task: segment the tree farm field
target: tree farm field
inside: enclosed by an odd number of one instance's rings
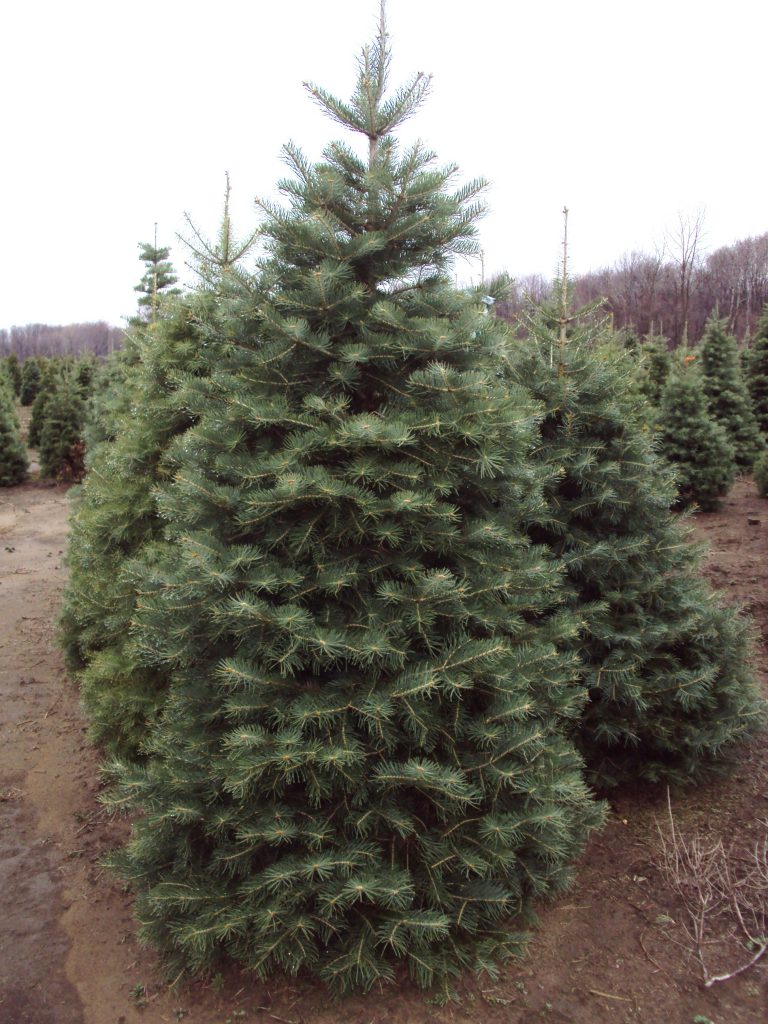
[[[170,988],[162,978],[154,954],[137,944],[129,896],[102,865],[102,858],[126,836],[127,823],[108,818],[101,809],[97,751],[89,743],[75,685],[67,676],[55,640],[55,620],[66,571],[64,563],[69,505],[66,487],[33,480],[3,492],[0,502],[0,679],[2,706],[0,757],[0,1021],[4,1024],[153,1024],[181,1020],[203,1024],[245,1021],[285,1024],[419,1024],[426,1021],[522,1024],[597,1024],[623,1022],[650,1024],[757,1024],[768,1016],[768,957],[729,980],[704,988],[699,961],[686,930],[691,920],[663,864],[663,836],[669,837],[667,793],[623,790],[611,794],[607,825],[592,836],[568,894],[542,909],[526,958],[502,968],[498,980],[468,976],[459,981],[457,1001],[442,1005],[407,982],[333,1003],[319,984],[285,979],[265,982],[239,969]],[[694,516],[694,535],[710,544],[703,571],[727,602],[740,602],[768,638],[768,503],[757,497],[751,478],[741,478],[719,512]],[[736,770],[724,781],[671,795],[675,827],[683,843],[698,836],[723,838],[733,865],[747,864],[768,820],[768,735],[742,750]],[[744,940],[727,934],[732,923],[727,912],[707,923],[705,954],[711,974],[727,973],[750,959]],[[756,668],[764,689],[768,680],[767,643],[758,636],[755,646]]]

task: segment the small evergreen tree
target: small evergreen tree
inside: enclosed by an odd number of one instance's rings
[[[600,325],[566,313],[565,301],[560,316],[553,309],[538,311],[529,321],[529,336],[513,348],[513,379],[526,384],[545,407],[537,456],[549,468],[548,517],[530,528],[533,541],[548,544],[565,569],[568,605],[583,618],[582,631],[568,646],[579,654],[590,700],[579,722],[578,737],[592,784],[598,788],[634,781],[681,783],[702,779],[723,767],[726,758],[757,724],[757,701],[748,663],[747,626],[733,611],[719,607],[698,573],[697,555],[677,517],[668,511],[676,493],[668,468],[657,458],[644,400],[635,383],[635,361],[609,341]]]
[[[4,374],[0,374],[0,487],[13,486],[20,483],[25,479],[28,467],[26,451],[20,436],[19,425],[12,396],[12,384]]]
[[[15,352],[11,352],[3,361],[11,384],[14,398],[20,396],[22,384],[22,370],[17,356]]]
[[[0,359],[0,389],[4,389],[6,399],[15,405],[15,394],[11,371],[5,359]]]
[[[713,511],[720,507],[720,499],[728,493],[736,474],[735,450],[724,428],[711,418],[701,375],[695,361],[695,356],[688,356],[689,362],[680,364],[670,378],[663,392],[659,417],[659,444],[662,455],[672,466],[677,484],[678,504],[682,506],[697,505],[704,511]]]
[[[631,324],[617,332],[616,343],[623,348],[635,355],[639,354],[642,346],[642,340]]]
[[[42,433],[47,417],[49,404],[62,378],[62,363],[56,359],[49,359],[40,379],[37,391],[32,407],[28,428],[28,435],[27,439],[29,447],[36,448],[40,445]]]
[[[37,395],[39,389],[42,376],[41,368],[37,359],[31,357],[24,361],[22,372],[22,380],[20,396],[20,401],[23,406],[27,406],[32,405]]]
[[[736,341],[726,330],[724,321],[711,318],[707,324],[701,344],[701,363],[704,387],[712,418],[724,428],[734,448],[736,462],[739,467],[750,469],[764,444],[758,429],[749,395],[742,376]]]
[[[86,402],[86,418],[84,430],[87,452],[94,452],[102,442],[115,440],[119,425],[120,413],[125,411],[124,407],[130,391],[126,381],[126,367],[129,356],[124,348],[111,354],[104,363],[99,365],[94,372]]]
[[[763,452],[757,459],[753,468],[753,474],[759,497],[768,497],[768,452]]]
[[[473,252],[479,182],[449,192],[453,169],[438,170],[421,144],[400,154],[391,133],[424,99],[429,80],[420,74],[388,100],[384,95],[389,56],[382,18],[380,37],[363,55],[356,93],[348,104],[313,86],[310,93],[335,119],[368,139],[367,160],[336,143],[314,167],[292,146],[286,152],[295,177],[282,186],[291,208],[270,210],[265,230],[271,256],[263,272],[271,285],[248,326],[234,316],[235,344],[208,379],[186,382],[184,401],[199,421],[172,445],[175,479],[159,487],[159,508],[168,523],[164,548],[151,566],[134,563],[141,593],[134,629],[145,661],[171,673],[169,699],[147,745],[150,758],[143,768],[115,765],[112,805],[143,810],[118,866],[136,889],[142,932],[174,966],[200,969],[225,953],[259,973],[310,971],[341,991],[391,980],[400,961],[420,985],[446,983],[465,966],[486,967],[520,947],[505,918],[528,909],[531,898],[561,889],[587,833],[600,816],[584,784],[580,760],[563,732],[582,707],[582,692],[571,684],[572,660],[553,645],[576,627],[574,614],[546,615],[556,597],[558,574],[544,550],[528,544],[520,525],[542,502],[536,472],[526,460],[536,414],[529,398],[500,379],[498,368],[510,341],[504,324],[483,314],[479,296],[452,287],[451,254]]]
[[[93,739],[111,752],[132,758],[138,756],[149,722],[153,721],[164,698],[164,674],[141,663],[128,632],[135,612],[136,595],[129,563],[141,551],[150,562],[151,552],[162,533],[164,523],[156,510],[152,490],[169,471],[162,462],[172,436],[187,429],[193,420],[187,409],[175,402],[176,374],[197,373],[202,359],[210,358],[214,349],[205,346],[206,336],[196,322],[198,306],[184,303],[152,325],[134,327],[127,336],[116,395],[102,408],[96,427],[102,439],[88,460],[88,473],[80,493],[72,523],[68,557],[69,575],[60,622],[60,637],[69,668],[77,673]]]
[[[142,321],[156,321],[160,314],[160,307],[162,298],[179,295],[179,290],[172,287],[178,280],[172,264],[169,259],[170,251],[169,247],[157,247],[156,230],[154,244],[146,243],[139,243],[140,259],[145,265],[145,272],[141,280],[134,290],[140,293],[138,303]]]
[[[752,399],[754,413],[759,427],[764,437],[768,439],[768,304],[765,304],[758,323],[751,349],[747,350],[749,355],[747,379],[749,391]]]
[[[84,406],[75,380],[68,374],[54,383],[45,407],[44,417],[40,433],[39,454],[41,477],[66,482],[78,482],[84,473],[84,450],[82,440],[82,430],[84,418]]]
[[[129,632],[137,600],[130,562],[140,554],[149,564],[165,525],[155,506],[153,489],[172,472],[165,459],[172,439],[187,430],[195,420],[177,392],[184,379],[206,376],[221,355],[231,331],[218,328],[218,318],[237,294],[240,298],[238,323],[250,323],[246,307],[252,300],[253,282],[244,282],[237,268],[254,243],[254,236],[238,241],[230,230],[228,196],[218,243],[206,246],[198,234],[197,264],[205,284],[189,297],[165,304],[160,319],[150,324],[136,323],[127,334],[125,348],[106,366],[107,384],[101,387],[90,413],[88,472],[73,517],[68,557],[69,574],[60,621],[60,637],[69,668],[78,675],[93,738],[108,751],[129,758],[142,757],[142,746],[149,724],[155,721],[165,700],[166,673],[143,662]]]
[[[661,396],[672,368],[672,356],[669,350],[667,338],[660,336],[647,336],[639,351],[641,361],[640,384],[640,390],[654,407],[659,407],[661,400]]]
[[[94,386],[95,379],[99,369],[99,361],[93,356],[81,356],[76,362],[74,369],[74,378],[81,397],[86,402],[90,399]]]

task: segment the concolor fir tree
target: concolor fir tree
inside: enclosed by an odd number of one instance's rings
[[[320,107],[367,142],[365,158],[336,142],[314,166],[292,145],[285,153],[294,175],[282,188],[290,207],[267,210],[269,299],[261,301],[252,335],[243,334],[209,380],[189,381],[183,399],[199,421],[174,444],[175,479],[160,487],[159,508],[168,522],[165,551],[141,576],[135,630],[143,659],[170,673],[170,697],[147,746],[150,757],[143,769],[115,764],[113,806],[143,810],[118,866],[135,888],[143,936],[160,948],[171,967],[204,968],[226,954],[261,975],[305,969],[341,992],[391,980],[402,962],[420,985],[444,984],[464,967],[488,967],[521,946],[507,919],[565,884],[571,863],[600,815],[584,784],[580,759],[564,734],[582,709],[570,659],[553,645],[575,629],[575,614],[547,616],[559,577],[545,550],[529,544],[519,525],[541,506],[536,471],[526,460],[536,413],[528,397],[499,377],[509,338],[504,324],[483,314],[479,296],[452,287],[451,256],[473,251],[479,182],[451,189],[455,168],[440,169],[421,144],[401,152],[392,133],[424,100],[430,79],[420,74],[388,98],[385,91],[389,55],[382,16],[379,36],[360,61],[357,89],[348,104],[309,86]]]
[[[727,332],[723,321],[713,318],[708,321],[701,344],[701,365],[705,392],[713,419],[723,426],[734,448],[736,463],[741,468],[750,469],[764,444],[756,422],[749,393],[743,379],[736,340]]]
[[[718,769],[757,722],[755,691],[748,665],[747,627],[732,610],[719,607],[698,573],[696,550],[687,542],[685,529],[668,509],[676,493],[668,470],[655,454],[646,401],[637,389],[634,359],[609,342],[600,325],[567,313],[566,282],[558,285],[562,306],[538,311],[529,321],[529,336],[512,349],[511,373],[545,404],[537,456],[549,469],[548,516],[530,529],[534,541],[547,544],[565,569],[568,605],[582,617],[582,631],[568,647],[579,654],[590,699],[579,722],[578,737],[592,785],[601,788],[635,780],[680,783],[705,778]]]

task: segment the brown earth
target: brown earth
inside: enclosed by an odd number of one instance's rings
[[[164,987],[153,954],[137,947],[129,897],[100,866],[102,856],[124,836],[125,825],[105,818],[100,809],[97,754],[87,741],[75,686],[66,676],[55,642],[53,621],[60,598],[68,505],[65,489],[35,482],[0,493],[0,835],[0,1024],[153,1024],[184,1019],[193,1024],[234,1024],[239,1021],[287,1024],[443,1024],[466,1021],[494,1024],[754,1024],[768,1020],[768,958],[730,981],[705,989],[684,940],[681,909],[660,867],[657,821],[665,822],[665,794],[623,793],[614,799],[608,824],[589,844],[570,894],[544,910],[527,959],[503,970],[497,982],[468,978],[460,984],[459,1001],[442,1007],[409,985],[331,1004],[322,988],[307,982],[273,981],[266,985],[238,970],[174,990]],[[695,517],[695,531],[712,545],[703,571],[728,599],[744,602],[768,638],[768,503],[756,497],[752,482],[740,480],[722,512]],[[675,817],[683,835],[711,828],[737,843],[737,854],[747,852],[768,816],[768,735],[744,751],[737,770],[727,781],[675,796]],[[765,642],[758,641],[755,664],[764,686],[768,680]],[[712,949],[728,970],[743,951]]]

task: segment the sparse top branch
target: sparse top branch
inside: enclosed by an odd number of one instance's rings
[[[231,187],[229,175],[227,172],[222,221],[215,241],[211,241],[204,236],[187,212],[184,215],[192,237],[178,236],[191,252],[191,260],[188,264],[206,285],[213,286],[227,275],[240,274],[242,262],[255,246],[260,233],[258,228],[242,238],[236,237],[233,230],[230,211]]]
[[[284,148],[284,158],[294,176],[279,183],[281,191],[291,202],[288,210],[263,202],[259,203],[267,215],[263,234],[282,285],[289,283],[282,273],[302,275],[312,267],[323,280],[322,288],[339,288],[340,274],[353,279],[368,302],[389,297],[393,289],[434,288],[438,277],[446,284],[445,273],[454,255],[470,256],[479,253],[476,222],[486,209],[480,197],[487,184],[483,179],[473,180],[450,192],[458,167],[435,168],[435,154],[418,142],[402,153],[391,132],[418,108],[428,91],[430,78],[420,73],[388,99],[384,98],[389,57],[383,14],[376,41],[362,51],[356,90],[350,102],[345,104],[317,86],[306,86],[311,95],[338,123],[370,139],[369,161],[365,162],[346,143],[334,142],[324,149],[324,162],[314,166],[293,142]],[[283,286],[282,312],[292,288]],[[293,311],[302,316],[306,308],[303,298]],[[345,309],[336,304],[332,313],[343,314]]]
[[[320,106],[337,122],[369,138],[369,162],[372,167],[378,154],[379,141],[391,133],[417,110],[428,94],[432,77],[419,71],[389,99],[385,99],[391,55],[386,27],[385,5],[382,1],[380,8],[379,31],[372,45],[364,47],[358,62],[359,70],[356,89],[349,103],[345,103],[314,83],[304,83],[307,90]]]

